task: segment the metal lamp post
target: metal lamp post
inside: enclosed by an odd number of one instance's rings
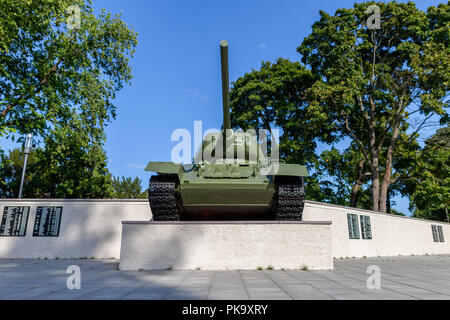
[[[28,153],[29,155],[31,151],[32,139],[33,138],[32,134],[28,134],[26,140],[24,149],[24,153],[25,157],[24,158],[24,162],[21,180],[18,199],[19,198],[20,200],[22,198],[23,186],[25,177],[26,167],[27,165]]]

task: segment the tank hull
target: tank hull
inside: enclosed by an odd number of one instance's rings
[[[182,200],[183,219],[194,220],[200,219],[203,220],[225,220],[223,219],[244,220],[248,219],[252,220],[256,217],[262,217],[267,216],[268,220],[273,208],[275,192],[274,184],[268,181],[253,179],[255,180],[217,179],[204,179],[181,184],[179,190],[180,197]]]
[[[238,179],[207,179],[209,180],[192,181],[180,184],[180,192],[184,206],[252,206],[269,206],[273,199],[275,191],[273,184],[262,180],[255,180],[251,181],[247,180],[235,181]]]
[[[236,179],[215,179],[199,177],[200,171],[189,169],[183,173],[160,173],[150,178],[149,195],[149,201],[154,219],[159,221],[180,220],[301,220],[305,197],[304,182],[304,176],[265,176],[261,175],[250,178]],[[172,171],[178,171],[175,166]]]

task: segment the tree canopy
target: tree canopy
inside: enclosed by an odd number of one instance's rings
[[[450,126],[438,130],[433,136],[426,140],[425,146],[420,154],[421,160],[414,169],[415,180],[414,189],[410,196],[411,202],[411,208],[415,211],[413,216],[450,222],[449,212],[450,202]]]
[[[137,178],[132,179],[131,177],[126,177],[122,176],[121,178],[117,177],[114,177],[112,182],[114,190],[114,197],[121,199],[143,199],[147,198],[147,193],[142,191],[142,183],[141,179]]]
[[[333,17],[321,11],[321,19],[314,24],[311,33],[298,48],[298,52],[302,54],[302,61],[311,67],[312,72],[322,77],[312,88],[315,99],[311,103],[318,105],[329,115],[335,129],[358,144],[371,170],[373,209],[386,212],[386,201],[389,185],[400,179],[408,178],[396,172],[393,166],[399,150],[397,146],[401,141],[405,144],[415,141],[419,129],[429,123],[429,119],[436,115],[443,123],[449,119],[447,114],[450,71],[450,50],[448,37],[450,12],[448,4],[429,8],[427,13],[418,10],[412,2],[404,3],[391,2],[385,3],[369,2],[355,5],[352,9],[338,9]],[[375,3],[381,10],[381,30],[370,29],[364,24],[368,17],[367,8]],[[407,120],[414,114],[422,115],[423,120],[416,125],[412,133],[408,132],[412,122]]]
[[[399,3],[392,1],[356,3],[351,9],[338,9],[333,16],[321,11],[319,20],[313,24],[311,32],[297,48],[304,65],[280,58],[275,64],[263,62],[260,70],[253,70],[236,81],[231,91],[231,107],[237,120],[234,124],[243,127],[254,127],[262,124],[279,126],[283,132],[280,143],[283,157],[288,161],[302,162],[317,169],[309,187],[315,197],[334,197],[332,201],[356,204],[355,200],[363,185],[371,192],[371,206],[375,211],[389,212],[389,197],[396,193],[408,193],[410,188],[406,181],[412,179],[410,167],[420,159],[418,139],[421,129],[448,123],[448,101],[450,70],[450,57],[449,34],[450,7],[447,3],[432,7],[425,12],[418,10],[413,2]],[[342,153],[335,149],[317,155],[315,142],[324,142],[331,145],[349,140],[351,145]],[[368,8],[372,5],[378,6],[381,12],[380,29],[369,28],[366,22],[372,14]],[[319,181],[322,170],[334,177],[330,181]]]
[[[116,116],[113,101],[116,92],[132,79],[128,58],[133,56],[137,35],[120,19],[120,15],[113,16],[103,10],[97,18],[94,14],[90,1],[78,0],[74,1],[62,0],[3,0],[0,4],[0,134],[8,138],[17,134],[33,133],[37,135],[45,135],[57,123],[69,123],[75,115],[82,115],[86,121],[86,125],[102,131],[104,124]]]
[[[116,115],[116,107],[113,102],[117,92],[131,80],[130,60],[137,44],[137,34],[117,15],[112,15],[103,10],[96,16],[89,0],[2,0],[0,7],[0,137],[13,140],[28,133],[35,134],[37,143],[46,145],[37,152],[39,157],[45,157],[47,161],[39,176],[47,191],[56,197],[109,197],[113,191],[107,167],[107,160],[103,147],[105,140],[104,128]],[[0,156],[5,152],[0,147]]]
[[[26,182],[24,188],[24,197],[33,198],[114,198],[114,193],[111,175],[107,168],[107,161],[105,153],[99,139],[91,137],[91,133],[82,127],[81,121],[73,120],[70,124],[56,127],[45,137],[43,147],[34,149],[27,166]],[[17,197],[23,165],[22,149],[15,149],[10,152],[9,156],[4,158],[0,172],[0,178],[3,182],[2,197]]]
[[[257,130],[262,128],[270,131],[273,126],[281,127],[283,131],[280,139],[280,154],[289,161],[302,163],[315,161],[316,157],[314,152],[317,140],[324,141],[329,141],[332,133],[323,121],[326,117],[325,114],[317,112],[311,108],[306,108],[308,101],[308,90],[315,81],[313,74],[298,62],[292,62],[286,59],[280,58],[275,63],[263,62],[260,70],[253,70],[235,81],[230,94],[230,105],[233,113],[232,124],[246,130],[250,128]]]

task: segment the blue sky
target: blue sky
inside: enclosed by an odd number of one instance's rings
[[[279,56],[295,60],[301,59],[295,49],[311,30],[311,26],[319,17],[319,9],[333,14],[337,8],[353,6],[354,1],[317,0],[313,1],[291,0],[239,0],[144,1],[140,0],[93,0],[94,9],[105,8],[109,13],[123,13],[122,19],[138,32],[138,43],[135,56],[131,63],[134,77],[131,86],[126,86],[118,93],[115,103],[118,108],[117,119],[108,126],[106,149],[111,172],[116,176],[139,176],[146,188],[150,174],[142,168],[150,161],[169,161],[171,150],[176,143],[170,140],[171,132],[179,127],[193,131],[194,120],[203,120],[203,128],[220,128],[222,117],[219,49],[218,42],[224,39],[229,42],[230,81],[260,66],[262,61],[275,61]],[[443,1],[418,0],[416,4],[422,10]],[[408,199],[397,199],[396,209],[407,213]]]

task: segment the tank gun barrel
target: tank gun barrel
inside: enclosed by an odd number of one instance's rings
[[[224,40],[220,42],[221,60],[222,87],[223,107],[223,130],[231,129],[230,113],[229,106],[229,84],[228,61],[228,42]]]

